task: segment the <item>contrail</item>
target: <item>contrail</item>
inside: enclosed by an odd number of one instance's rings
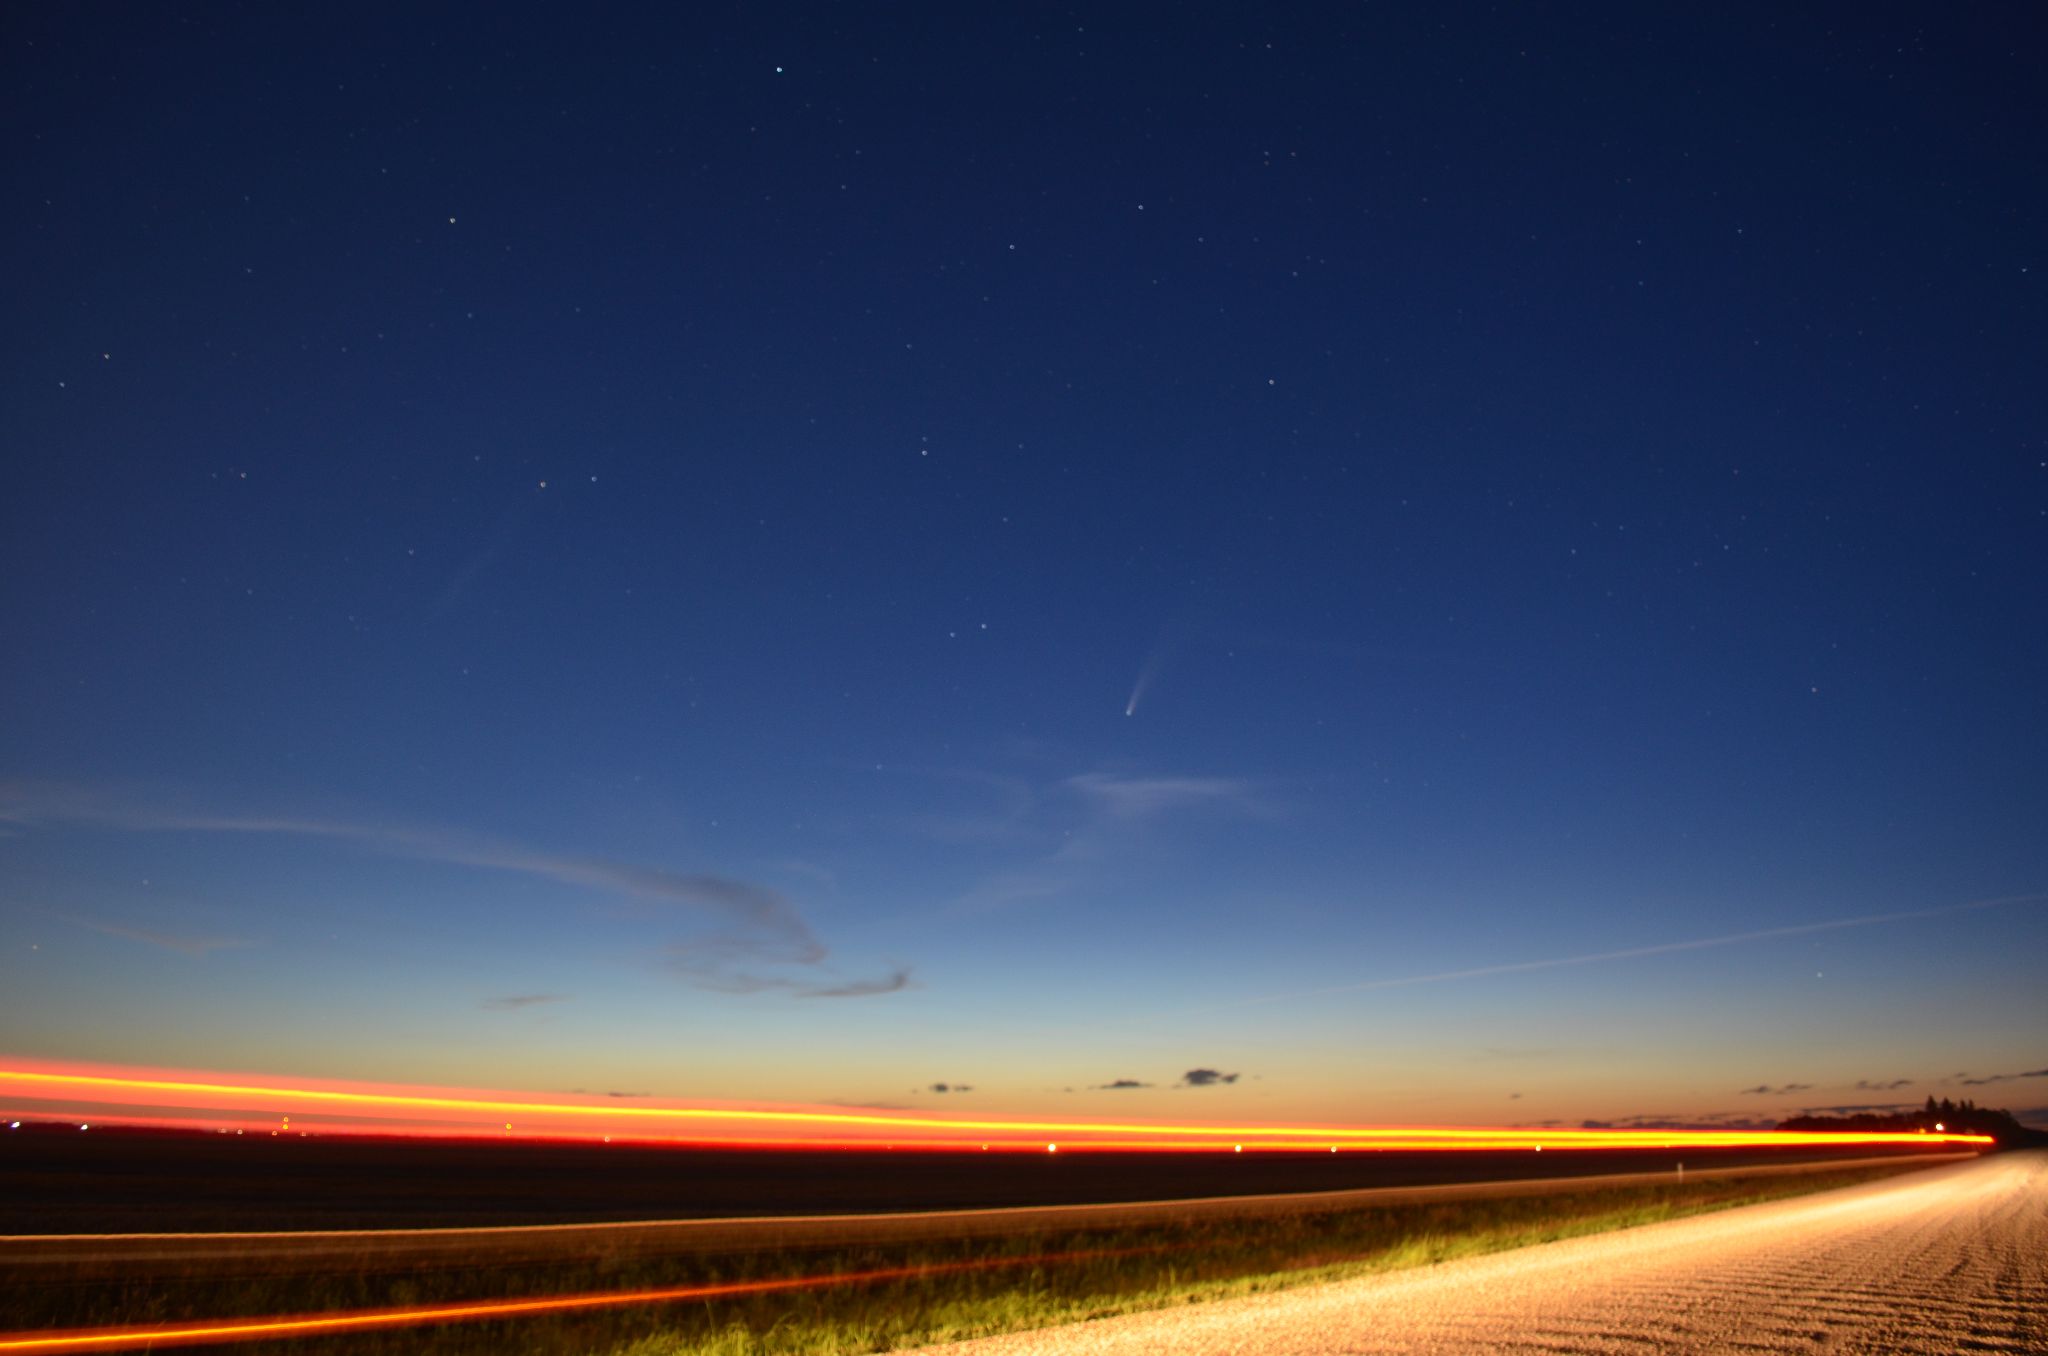
[[[2048,894],[2039,892],[1980,900],[1928,909],[1874,914],[1600,952],[1379,979],[1251,997],[1223,1005],[1227,1007],[1248,1006],[1342,993],[1362,992],[1569,967],[1707,949],[1891,923],[1947,916],[1959,913],[2048,900]]]

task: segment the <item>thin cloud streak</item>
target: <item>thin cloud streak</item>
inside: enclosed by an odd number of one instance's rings
[[[1255,784],[1240,778],[1183,776],[1171,777],[1134,777],[1094,772],[1069,777],[1064,785],[1083,796],[1107,817],[1119,820],[1149,819],[1170,812],[1209,807],[1221,807],[1263,816],[1271,811],[1258,797]]]
[[[1962,1083],[1967,1086],[1979,1086],[2032,1078],[2048,1078],[2048,1067],[2035,1070],[1962,1079]]]
[[[974,844],[999,844],[1027,842],[1033,838],[1031,819],[1042,803],[1038,791],[1024,779],[964,768],[904,764],[888,766],[886,772],[916,780],[942,783],[949,787],[948,809],[943,812],[894,815],[884,821],[897,830],[939,842]],[[964,787],[975,793],[965,796],[958,793]]]
[[[196,937],[162,933],[151,930],[63,915],[58,915],[73,924],[101,934],[153,946],[200,960],[215,951],[248,949],[258,945],[253,940],[231,937]]]
[[[870,996],[898,992],[911,987],[911,975],[908,967],[899,967],[886,976],[873,979],[849,981],[814,987],[799,987],[795,990],[797,997],[814,998],[841,998]]]
[[[759,976],[737,970],[740,965],[820,966],[828,951],[787,898],[767,887],[704,873],[689,873],[605,859],[554,855],[503,842],[439,830],[290,817],[236,816],[167,811],[108,798],[77,787],[0,783],[0,823],[29,826],[52,822],[87,824],[134,832],[219,833],[305,837],[352,844],[387,856],[516,873],[647,902],[679,906],[716,920],[712,933],[667,947],[671,968],[688,981],[713,990],[742,993],[782,988],[804,996],[849,997],[895,992],[910,986],[907,969],[874,979],[819,983]]]
[[[1900,922],[1949,916],[1960,913],[2048,900],[2048,893],[2036,893],[1973,901],[1930,909],[1903,911],[1795,925],[1623,949],[1381,979],[1250,997],[1220,1006],[1228,1009],[1338,994],[1366,992],[1564,968],[1688,952]]]
[[[1061,897],[1102,878],[1137,839],[1180,816],[1202,815],[1273,821],[1284,812],[1266,795],[1266,784],[1245,778],[1189,775],[1138,776],[1094,770],[1065,777],[1047,787],[1044,801],[1082,811],[1082,821],[1053,840],[1057,845],[1036,861],[991,875],[936,912],[938,916],[974,915],[1040,899]]]

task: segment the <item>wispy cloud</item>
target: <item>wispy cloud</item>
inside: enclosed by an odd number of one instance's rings
[[[705,924],[707,931],[666,949],[672,970],[696,985],[725,992],[790,991],[806,997],[851,997],[896,992],[910,985],[907,969],[874,979],[841,980],[759,975],[752,966],[820,967],[828,950],[785,896],[766,886],[715,875],[591,857],[549,853],[498,840],[436,828],[275,816],[237,816],[176,810],[108,797],[80,787],[0,784],[0,822],[28,826],[70,822],[128,831],[276,835],[344,842],[386,856],[516,873],[645,903],[678,907]]]
[[[1893,1091],[1913,1085],[1917,1080],[1905,1077],[1886,1081],[1858,1080],[1854,1086],[1856,1090],[1867,1091]]]
[[[1127,864],[1127,856],[1139,841],[1188,818],[1274,819],[1281,813],[1261,782],[1239,777],[1183,775],[1138,775],[1092,770],[1046,784],[1042,794],[1018,792],[1016,815],[1003,821],[1005,831],[1038,842],[1040,856],[994,873],[956,900],[949,912],[979,913],[1038,900],[1063,897],[1098,885]]]
[[[1255,996],[1220,1005],[1224,1009],[1347,993],[1365,992],[1526,973],[1666,955],[1895,923],[1951,916],[1960,913],[2048,901],[2048,893],[2036,893],[1990,898],[1934,908],[1865,915],[1627,948],[1408,975]]]
[[[813,957],[780,958],[769,952],[754,951],[744,940],[718,939],[706,942],[680,943],[666,948],[665,955],[669,969],[697,987],[730,994],[782,993],[803,998],[853,998],[895,993],[913,986],[909,967],[897,967],[885,975],[862,979],[834,980],[765,973],[755,967],[762,963],[821,964],[826,954],[821,946]]]
[[[504,996],[487,998],[480,1005],[487,1010],[498,1011],[514,1011],[538,1006],[549,1005],[570,1001],[571,995],[548,994],[542,993]]]
[[[871,996],[901,991],[912,986],[911,971],[906,967],[899,967],[887,975],[871,979],[850,981],[811,987],[798,986],[794,991],[798,997],[817,998],[841,998]]]
[[[1788,1083],[1781,1086],[1760,1085],[1740,1090],[1738,1095],[1757,1095],[1782,1096],[1813,1089],[1814,1085],[1803,1083]]]
[[[2033,1078],[2048,1078],[2048,1067],[2035,1070],[1962,1079],[1964,1085],[1977,1086]]]
[[[1020,778],[972,769],[915,765],[894,765],[876,771],[945,786],[944,811],[903,814],[890,817],[887,822],[903,831],[940,842],[959,844],[1014,844],[1028,842],[1032,836],[1031,819],[1042,799],[1030,783]]]
[[[461,561],[445,583],[432,608],[433,615],[438,617],[452,610],[461,600],[475,581],[487,573],[511,546],[538,506],[538,498],[527,497],[502,516],[487,542]]]
[[[1056,899],[1075,887],[1078,878],[1071,868],[1041,868],[1037,869],[999,873],[979,883],[954,901],[947,911],[959,914],[980,914],[1038,901]]]
[[[960,1083],[934,1082],[925,1090],[935,1094],[954,1094],[970,1092],[974,1090],[972,1085]]]
[[[1119,1078],[1107,1083],[1099,1085],[1091,1085],[1090,1090],[1128,1090],[1150,1088],[1152,1084],[1137,1080],[1125,1078]]]
[[[1114,821],[1150,820],[1171,813],[1208,809],[1218,809],[1263,816],[1271,813],[1271,808],[1261,797],[1255,784],[1241,778],[1185,776],[1122,776],[1100,771],[1069,777],[1064,785]]]
[[[247,949],[258,945],[252,940],[234,937],[192,936],[167,933],[144,928],[61,915],[69,922],[101,934],[152,946],[195,958],[203,958],[216,951]]]

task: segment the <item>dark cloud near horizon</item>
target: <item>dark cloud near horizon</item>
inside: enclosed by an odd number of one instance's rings
[[[1226,1073],[1210,1068],[1197,1068],[1186,1071],[1178,1082],[1170,1085],[1175,1088],[1197,1088],[1233,1084],[1243,1076],[1235,1072]],[[1126,1090],[1156,1087],[1154,1083],[1129,1078],[1119,1078],[1108,1083],[1089,1086],[1089,1090]]]
[[[1855,1090],[1870,1091],[1895,1091],[1904,1087],[1912,1086],[1917,1081],[1907,1077],[1886,1081],[1858,1080],[1855,1086]]]
[[[1797,1092],[1811,1090],[1815,1085],[1800,1083],[1788,1083],[1779,1087],[1764,1085],[1739,1090],[1737,1095],[1786,1095]]]
[[[1587,1129],[1641,1129],[1664,1130],[1715,1129],[1771,1129],[1775,1121],[1758,1119],[1745,1112],[1708,1112],[1689,1115],[1657,1114],[1636,1115],[1606,1120],[1587,1119],[1581,1122],[1581,1127]]]
[[[973,1085],[961,1083],[933,1082],[926,1090],[936,1094],[963,1093],[974,1091]]]
[[[822,1099],[816,1102],[815,1105],[862,1111],[916,1111],[921,1109],[913,1105],[875,1100]]]
[[[1916,1104],[1907,1101],[1881,1104],[1847,1104],[1817,1107],[1804,1107],[1800,1109],[1802,1115],[1850,1115],[1862,1113],[1888,1113],[1914,1109]]]
[[[1241,1076],[1237,1073],[1223,1073],[1213,1069],[1198,1068],[1187,1071],[1183,1076],[1180,1085],[1188,1087],[1206,1087],[1221,1084],[1234,1084]]]
[[[2023,1079],[2048,1077],[2048,1067],[2036,1070],[1986,1076],[1977,1078],[1962,1078],[1962,1083],[1967,1086],[1979,1086]]]
[[[843,998],[871,996],[899,992],[912,986],[910,967],[897,967],[884,977],[868,980],[859,980],[817,987],[795,987],[796,996],[807,998]]]

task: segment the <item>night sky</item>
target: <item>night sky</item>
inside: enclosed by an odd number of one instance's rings
[[[2036,6],[873,6],[323,6],[18,5],[4,27],[6,352],[0,387],[0,1054],[269,1073],[1035,1114],[1502,1124],[1659,1116],[1735,1121],[1944,1095],[2048,1108],[2048,100],[2048,20]]]

